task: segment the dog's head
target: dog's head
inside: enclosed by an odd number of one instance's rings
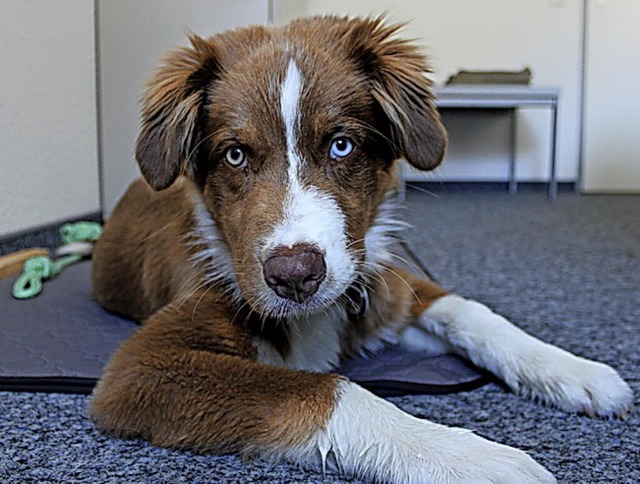
[[[149,83],[142,105],[142,125],[135,153],[145,180],[156,190],[166,189],[181,175],[191,178],[202,190],[204,202],[224,240],[239,289],[252,308],[262,314],[279,315],[312,311],[337,299],[375,260],[376,231],[380,229],[380,206],[395,187],[394,162],[401,157],[419,169],[430,170],[439,164],[445,152],[446,136],[434,106],[424,58],[413,45],[396,37],[398,26],[386,27],[380,19],[353,19],[322,17],[295,21],[280,28],[254,27],[226,32],[207,39],[191,36],[191,46],[172,53]]]

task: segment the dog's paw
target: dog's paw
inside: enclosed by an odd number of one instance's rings
[[[470,432],[466,432],[449,439],[443,439],[441,448],[432,453],[432,470],[427,474],[418,474],[418,478],[410,482],[460,482],[495,483],[553,483],[557,481],[551,473],[524,452],[514,448],[486,440]],[[448,429],[454,432],[461,429]]]
[[[336,466],[340,470],[377,482],[404,483],[448,483],[452,482],[513,483],[555,482],[553,476],[543,467],[522,451],[486,440],[465,429],[447,427],[408,415],[390,403],[349,382],[345,382],[340,389],[341,396],[327,425],[310,442],[303,455],[298,457],[296,461],[324,468]]]
[[[434,428],[432,424],[425,422],[420,422],[415,429],[417,433],[413,435],[407,431],[403,436],[395,436],[391,454],[393,458],[384,466],[376,466],[374,477],[376,481],[399,483],[469,483],[552,483],[557,482],[552,474],[523,451],[487,440],[463,429],[446,427]]]
[[[478,366],[487,369],[500,378],[517,393],[548,403],[570,412],[579,412],[594,416],[625,418],[632,411],[633,397],[631,389],[613,369],[606,365],[581,358],[554,346],[544,343],[516,327],[502,316],[498,315],[482,304],[452,294],[441,298],[431,305],[420,319],[420,325],[428,331],[447,341],[457,352],[467,357]]]
[[[523,483],[556,483],[555,479],[551,473],[523,451],[487,440],[464,429],[446,427],[405,415],[395,428],[389,430],[382,440],[363,441],[354,449],[344,448],[344,443],[336,443],[322,451],[322,469],[330,468],[355,474],[375,482],[404,484],[441,483]],[[330,454],[336,457],[333,462]]]
[[[556,406],[566,411],[582,413],[592,416],[626,418],[633,409],[633,392],[617,372],[607,365],[582,358],[550,345],[545,345],[544,349],[535,353],[530,360],[523,363],[520,374],[516,375],[517,383],[513,386],[520,393]]]

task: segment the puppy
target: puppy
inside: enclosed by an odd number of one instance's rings
[[[90,412],[100,429],[121,438],[142,437],[157,446],[281,459],[322,470],[329,464],[348,474],[384,482],[552,482],[552,475],[522,452],[481,438],[468,431],[417,419],[331,371],[347,353],[374,351],[388,344],[409,344],[427,354],[453,352],[494,373],[517,393],[570,411],[606,417],[627,415],[632,404],[632,392],[615,371],[534,339],[480,303],[463,298],[395,267],[390,247],[402,226],[394,217],[396,198],[395,163],[401,157],[418,169],[429,170],[441,163],[447,139],[433,102],[425,61],[415,46],[397,37],[399,26],[385,26],[381,19],[317,17],[278,27],[259,26],[225,32],[206,39],[191,36],[191,45],[171,53],[149,82],[142,104],[142,123],[135,154],[144,179],[134,183],[119,204],[95,248],[93,280],[97,299],[108,309],[144,322],[140,329],[117,350],[93,394]]]

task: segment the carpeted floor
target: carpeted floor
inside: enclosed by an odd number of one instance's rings
[[[634,390],[638,407],[640,356],[640,196],[580,196],[562,193],[555,204],[549,204],[543,193],[523,193],[513,196],[498,192],[444,192],[437,194],[409,191],[407,216],[416,229],[407,234],[438,280],[448,288],[486,303],[535,335],[585,357],[598,359],[617,368]],[[286,465],[260,462],[244,463],[231,456],[204,456],[154,448],[143,442],[114,440],[99,434],[86,416],[87,397],[73,395],[0,393],[0,482],[125,482],[129,483],[196,482],[356,482],[334,475],[316,476]],[[640,483],[640,410],[626,421],[590,419],[534,404],[510,393],[500,385],[492,384],[471,392],[444,396],[419,396],[392,398],[393,402],[412,414],[446,424],[471,428],[482,436],[526,450],[564,482],[593,483],[597,482]]]

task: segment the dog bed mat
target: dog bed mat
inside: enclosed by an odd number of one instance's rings
[[[15,278],[0,280],[0,390],[74,393],[89,394],[99,378],[108,359],[122,341],[139,328],[136,323],[107,312],[92,297],[91,262],[85,261],[65,269],[58,277],[45,283],[42,293],[33,299],[17,300],[11,297],[11,287]],[[429,358],[416,353],[409,353],[397,348],[391,348],[368,358],[358,358],[347,361],[338,371],[380,395],[395,395],[411,393],[445,393],[476,388],[488,381],[488,376],[457,357],[450,355]]]

